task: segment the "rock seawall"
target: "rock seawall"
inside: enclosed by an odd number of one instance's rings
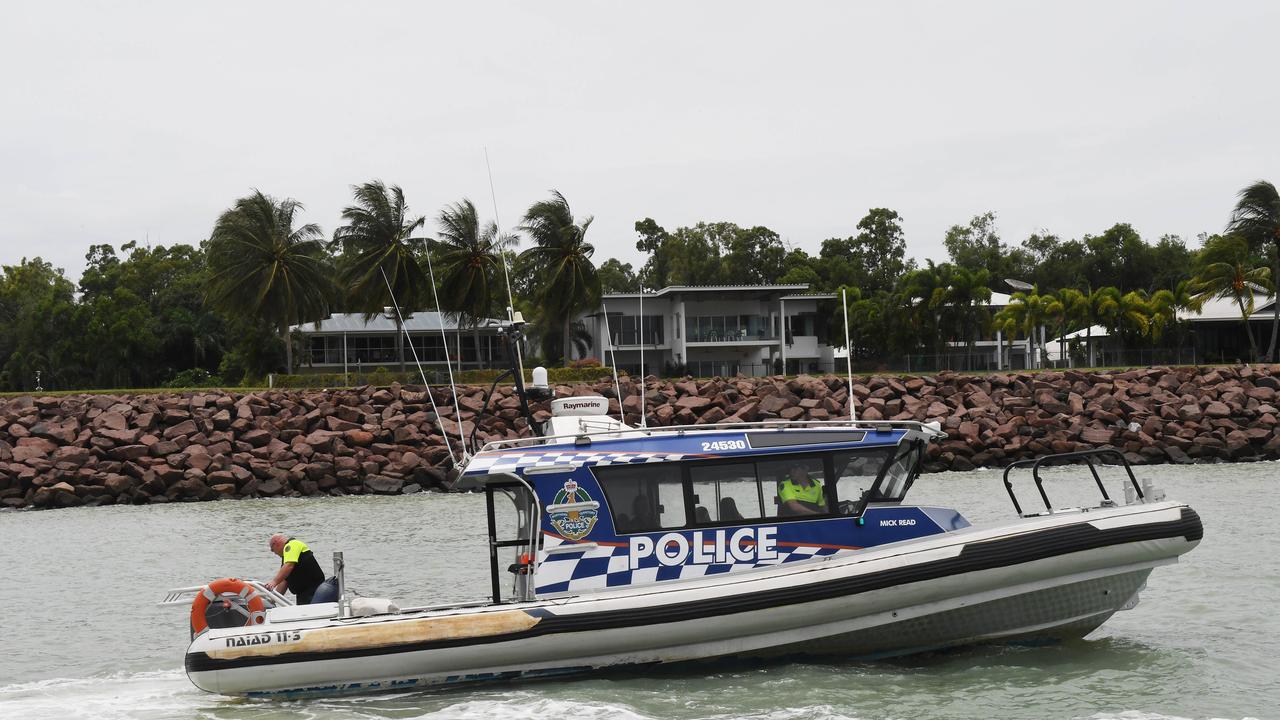
[[[480,415],[485,387],[460,388],[456,408],[448,392],[433,388],[435,405],[422,387],[393,387],[240,393],[208,390],[156,395],[23,396],[0,401],[0,507],[18,508],[208,500],[244,497],[405,493],[449,488],[455,475],[444,436],[475,436],[479,442],[523,436],[529,431],[511,391],[499,387],[488,412]],[[1280,458],[1280,435],[1277,430],[1280,365],[1206,368],[1156,368],[1116,372],[854,377],[852,395],[860,419],[939,421],[951,437],[930,447],[926,471],[1001,466],[1022,458],[1106,445],[1120,449],[1132,463],[1260,460]],[[658,426],[785,420],[831,420],[849,416],[849,388],[846,378],[803,376],[670,381],[649,380],[646,396],[649,425]],[[619,411],[612,382],[557,387],[557,395],[603,395]],[[637,385],[622,382],[622,408],[629,424],[638,424],[641,405]],[[539,422],[548,416],[546,403],[532,405]]]

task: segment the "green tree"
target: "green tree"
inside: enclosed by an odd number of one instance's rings
[[[899,295],[882,291],[872,295],[864,294],[858,287],[845,287],[833,289],[838,298],[843,290],[848,302],[847,310],[852,358],[859,364],[887,359],[891,355],[899,355],[912,349],[915,341]],[[826,322],[834,339],[833,345],[844,345],[844,315],[838,300]]]
[[[346,224],[336,229],[333,238],[333,246],[340,248],[339,279],[346,292],[348,305],[370,320],[395,302],[404,316],[426,307],[432,291],[431,280],[417,259],[426,251],[424,238],[412,236],[425,225],[425,216],[410,217],[402,189],[398,186],[387,187],[380,179],[352,187],[355,204],[344,209],[341,215]],[[396,326],[396,348],[399,370],[405,371],[402,330],[399,316],[393,314],[392,319]]]
[[[143,246],[131,241],[120,248],[127,255],[121,260],[110,245],[94,245],[86,256],[86,266],[80,280],[80,302],[88,329],[109,333],[113,345],[92,356],[89,362],[97,384],[118,387],[160,385],[180,371],[198,367],[210,372],[216,368],[227,343],[223,320],[203,301],[208,277],[205,251],[188,245]],[[122,326],[119,316],[127,312],[132,317]]]
[[[776,232],[761,226],[745,228],[729,222],[700,223],[668,232],[650,218],[635,223],[640,237],[636,248],[650,255],[640,274],[644,286],[656,288],[671,285],[766,284],[778,282],[786,271],[789,252]]]
[[[278,201],[255,190],[252,195],[237,200],[234,206],[219,216],[207,245],[210,273],[205,299],[223,314],[248,316],[266,321],[280,333],[286,345],[286,369],[292,372],[290,326],[318,321],[327,316],[334,293],[331,264],[321,240],[321,229],[314,223],[293,227],[302,204],[290,199]]]
[[[1085,252],[1083,265],[1084,281],[1090,287],[1114,286],[1124,291],[1149,288],[1153,284],[1155,271],[1151,247],[1144,242],[1139,234],[1128,223],[1117,223],[1099,235],[1086,235],[1083,239]]]
[[[902,278],[899,292],[909,309],[908,316],[916,338],[920,340],[920,346],[928,352],[940,353],[946,342],[944,318],[948,280],[945,273],[949,266],[936,266],[930,259],[924,268],[912,271]]]
[[[816,259],[811,257],[804,251],[798,248],[793,248],[788,251],[783,263],[783,274],[776,282],[783,284],[798,284],[803,283],[809,285],[811,289],[821,288],[823,284],[822,278],[816,267]]]
[[[57,269],[41,258],[23,259],[19,264],[3,266],[0,270],[0,386],[7,390],[33,390],[36,386],[36,376],[40,372],[40,385],[46,389],[67,389],[82,385],[86,377],[84,366],[85,357],[96,351],[84,342],[82,315],[75,303],[75,286]]]
[[[1280,279],[1280,194],[1271,182],[1259,180],[1240,191],[1228,228],[1228,232],[1240,236],[1257,252],[1270,255],[1272,278]],[[1276,362],[1277,339],[1280,335],[1280,298],[1273,298],[1273,326],[1266,357],[1268,362]]]
[[[1247,241],[1239,236],[1229,235],[1225,236],[1214,236],[1207,241],[1197,256],[1194,267],[1195,273],[1193,284],[1196,292],[1195,300],[1202,303],[1216,298],[1231,299],[1237,304],[1250,346],[1250,360],[1256,360],[1259,356],[1255,339],[1249,320],[1255,309],[1254,295],[1256,290],[1268,290],[1271,286],[1271,269],[1264,266],[1254,266]]]
[[[1058,300],[1062,310],[1057,334],[1060,344],[1060,354],[1064,359],[1067,355],[1065,340],[1065,335],[1080,329],[1088,328],[1085,333],[1091,340],[1091,328],[1093,323],[1092,308],[1087,295],[1079,290],[1072,288],[1063,288],[1057,294]]]
[[[588,217],[580,222],[576,221],[567,200],[557,191],[552,191],[552,199],[535,203],[526,212],[521,227],[535,244],[521,253],[520,262],[525,272],[535,278],[534,299],[548,319],[554,319],[560,325],[561,360],[566,363],[572,356],[573,333],[571,327],[575,313],[594,309],[598,305],[601,293],[600,280],[591,258],[595,248],[584,238],[594,218]]]
[[[1184,346],[1187,322],[1178,318],[1179,312],[1199,312],[1204,303],[1196,297],[1194,280],[1182,280],[1171,288],[1160,289],[1150,295],[1148,302],[1151,312],[1151,337],[1154,343],[1158,343],[1172,332],[1174,345],[1179,347]]]
[[[988,309],[992,293],[989,286],[991,280],[990,273],[984,269],[971,270],[966,268],[953,266],[947,277],[947,285],[944,296],[946,305],[954,315],[955,320],[953,325],[959,336],[966,344],[967,357],[971,357],[978,336],[990,325],[990,313]]]
[[[603,293],[638,292],[640,287],[639,280],[630,263],[624,263],[614,258],[609,258],[597,268]]]
[[[1033,269],[1029,254],[1023,248],[1010,248],[1001,241],[995,224],[996,216],[994,212],[987,212],[971,219],[967,225],[955,225],[948,229],[944,237],[944,243],[953,264],[970,272],[984,271],[988,273],[988,286],[994,288],[1001,287],[1005,278],[1022,279],[1029,278]]]
[[[907,261],[905,254],[905,239],[897,212],[883,208],[872,208],[857,224],[858,235],[852,237],[826,239],[821,245],[818,263],[825,287],[854,286],[872,294],[879,291],[893,291],[901,277],[915,268],[914,261]]]
[[[1031,346],[1038,349],[1039,361],[1036,365],[1042,368],[1048,361],[1047,349],[1041,339],[1040,329],[1057,317],[1062,316],[1063,310],[1060,302],[1054,295],[1020,291],[1012,294],[1009,303],[996,315],[995,324],[1004,329],[1016,328],[1019,333],[1031,339]]]
[[[474,331],[476,358],[482,360],[478,328],[480,324],[493,317],[505,306],[505,286],[502,253],[516,246],[518,239],[512,235],[501,235],[495,222],[482,226],[474,205],[468,198],[443,208],[437,219],[439,230],[439,246],[436,253],[440,275],[440,291],[446,299],[447,308],[459,318],[461,325],[469,325]]]

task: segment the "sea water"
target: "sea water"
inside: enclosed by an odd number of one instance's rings
[[[443,691],[290,701],[243,700],[206,694],[191,685],[180,666],[188,638],[186,608],[156,606],[166,589],[225,576],[269,578],[279,562],[267,549],[267,537],[278,530],[306,539],[327,568],[331,551],[344,550],[349,584],[362,593],[417,604],[481,598],[489,591],[483,497],[474,494],[245,501],[0,513],[0,718],[207,718],[212,719],[433,718],[694,718],[784,720],[819,718],[1280,718],[1280,464],[1269,463],[1138,468],[1139,476],[1152,478],[1171,498],[1190,502],[1204,519],[1205,540],[1178,564],[1155,569],[1136,609],[1119,613],[1086,640],[1059,645],[978,647],[882,662],[840,661],[718,663],[679,669],[551,682],[493,685]],[[924,475],[912,491],[912,501],[957,507],[977,524],[1013,516],[998,471]],[[1055,469],[1047,482],[1053,500],[1097,493],[1087,475]],[[1115,496],[1121,483],[1113,477],[1108,485]]]

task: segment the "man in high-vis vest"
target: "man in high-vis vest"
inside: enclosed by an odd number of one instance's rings
[[[805,515],[824,514],[828,512],[823,483],[818,479],[811,479],[804,464],[796,463],[789,468],[787,477],[779,483],[778,494],[781,515]]]
[[[332,602],[337,600],[336,578],[326,581],[324,574],[309,547],[303,541],[277,533],[270,538],[269,545],[272,552],[281,558],[280,569],[266,587],[281,593],[292,591],[296,597],[296,602],[299,606],[315,602]]]

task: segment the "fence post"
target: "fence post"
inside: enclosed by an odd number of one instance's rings
[[[269,389],[273,389],[274,387],[274,373],[269,373],[268,377],[269,385]]]

